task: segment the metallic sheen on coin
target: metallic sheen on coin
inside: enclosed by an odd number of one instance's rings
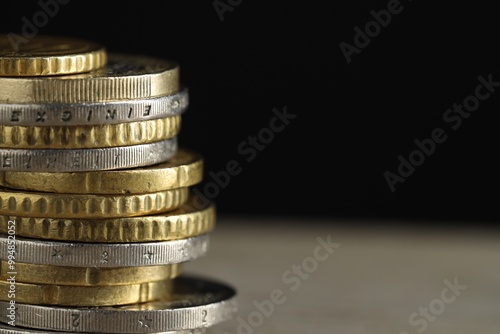
[[[189,188],[180,188],[144,194],[97,195],[89,194],[67,194],[32,192],[24,192],[0,188],[0,214],[13,216],[17,215],[31,217],[94,219],[121,217],[130,217],[164,213],[178,208],[187,201],[189,194]]]
[[[4,325],[0,323],[0,334],[89,334],[85,333],[70,331],[72,332],[63,331],[57,331],[56,333],[43,330],[31,329],[20,327],[14,327],[10,325]],[[207,331],[205,327],[200,329],[187,330],[179,331],[167,331],[155,332],[155,334],[205,334]],[[103,334],[112,334],[110,333],[100,333]]]
[[[164,296],[171,301],[159,301],[127,306],[113,307],[83,308],[73,308],[42,306],[16,303],[16,325],[25,327],[56,331],[66,331],[104,333],[154,333],[163,331],[192,329],[209,327],[230,319],[236,312],[235,292],[232,288],[220,283],[187,277],[180,277],[175,280],[173,294]],[[6,312],[0,312],[0,322],[8,322]],[[0,301],[0,308],[4,310],[9,306],[9,302]]]
[[[189,102],[187,87],[175,94],[148,99],[128,100],[117,102],[86,103],[72,104],[57,103],[43,104],[0,104],[0,124],[14,126],[82,126],[125,123],[155,119],[180,115],[187,109]]]
[[[70,243],[30,239],[16,238],[15,244],[16,248],[16,262],[52,265],[56,266],[110,268],[133,266],[152,266],[187,262],[205,255],[208,250],[209,236],[206,234],[191,238],[160,242],[120,244],[92,243]],[[6,235],[0,235],[0,249],[7,249],[9,241]],[[7,252],[1,252],[0,260],[8,260]]]
[[[82,194],[141,194],[191,186],[202,181],[203,173],[203,159],[199,154],[181,147],[176,154],[166,162],[150,166],[119,170],[63,173],[50,172],[6,171],[0,171],[0,186],[13,189],[46,192]]]
[[[138,284],[124,285],[92,286],[71,286],[47,284],[37,284],[16,282],[15,299],[17,303],[22,303],[40,305],[75,306],[87,306],[91,307],[104,306],[113,306],[134,304],[153,301],[158,299],[158,296],[168,294],[172,289],[172,279]],[[8,301],[12,300],[8,296],[11,283],[7,281],[0,281],[0,300]]]
[[[85,149],[0,149],[0,171],[56,172],[75,172],[122,169],[145,166],[164,162],[173,157],[177,151],[177,138],[166,139],[166,140],[145,144],[107,148]]]
[[[179,208],[162,214],[146,216],[97,219],[67,219],[24,217],[0,215],[0,233],[4,234],[8,233],[9,220],[15,222],[16,236],[21,237],[59,241],[66,241],[98,243],[103,242],[108,243],[147,242],[177,240],[192,237],[211,232],[215,226],[215,205],[209,202],[205,202],[199,197],[191,196],[186,203],[182,204]]]
[[[0,261],[0,277],[1,281],[6,281],[13,274],[11,268],[15,269],[16,282],[39,284],[52,284],[70,286],[112,286],[124,285],[139,284],[175,278],[181,274],[182,270],[182,264],[175,264],[156,266],[124,267],[114,268],[74,267],[54,266],[16,262],[15,265],[9,265],[7,261]]]
[[[144,99],[163,96],[178,92],[180,87],[179,80],[179,67],[176,63],[164,60],[140,56],[120,55],[109,55],[108,64],[103,68],[83,74],[59,76],[39,77],[0,77],[0,103],[26,103],[30,104],[57,103],[78,103],[103,102],[136,99]]]
[[[177,136],[181,128],[181,116],[174,116],[165,118],[137,122],[84,126],[20,126],[0,125],[0,148],[29,149],[71,149],[94,148],[101,148],[136,145],[156,142]]]
[[[48,76],[73,74],[87,72],[101,68],[106,64],[107,58],[107,54],[105,48],[101,45],[97,43],[73,38],[49,36],[38,35],[31,38],[25,43],[22,43],[10,35],[0,35],[0,76],[25,77],[30,76]]]

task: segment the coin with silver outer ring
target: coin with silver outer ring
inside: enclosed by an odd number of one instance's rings
[[[104,148],[86,149],[0,149],[0,171],[56,172],[75,172],[122,169],[145,166],[162,163],[173,157],[177,151],[177,137],[147,144]]]
[[[71,332],[66,332],[68,331],[62,332],[61,331],[55,332],[50,332],[45,330],[27,329],[29,328],[16,327],[9,325],[5,325],[0,323],[0,334],[87,334],[89,333]],[[205,328],[190,330],[176,331],[169,331],[157,332],[154,334],[204,334],[207,332]],[[100,333],[103,334],[109,334],[107,333]]]
[[[143,243],[73,243],[44,241],[33,239],[15,238],[15,258],[16,262],[74,267],[93,267],[97,268],[112,267],[149,266],[187,262],[207,254],[209,243],[209,234],[199,236],[179,240]],[[2,249],[0,260],[8,260],[8,247],[12,242],[6,235],[0,235],[0,249]]]
[[[55,103],[37,104],[20,104],[8,103],[0,104],[0,124],[14,126],[82,126],[125,123],[150,120],[174,116],[182,114],[187,108],[189,103],[188,92],[187,87],[181,91],[175,94],[148,99],[139,99],[110,102],[93,103],[89,102],[74,104]]]
[[[18,326],[47,330],[81,332],[106,333],[150,333],[201,328],[207,328],[232,318],[236,312],[235,290],[224,284],[193,277],[179,277],[175,281],[172,295],[165,296],[170,301],[159,301],[140,304],[115,307],[83,308],[72,308],[41,306],[16,303],[15,319]],[[7,314],[4,310],[0,314],[0,322],[8,322]],[[5,310],[9,307],[9,302],[0,302],[0,309]]]

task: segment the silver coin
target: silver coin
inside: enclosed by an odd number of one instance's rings
[[[71,243],[51,241],[45,241],[34,239],[15,238],[15,249],[14,256],[16,262],[58,266],[81,267],[93,267],[97,268],[112,267],[147,266],[160,265],[187,262],[207,254],[209,243],[209,236],[205,234],[197,237],[168,241],[141,243]],[[0,235],[0,249],[5,250],[0,253],[0,260],[9,260],[7,249],[12,240],[4,235]]]
[[[177,137],[165,140],[146,144],[106,148],[82,149],[0,149],[0,171],[52,172],[77,172],[122,169],[151,165],[164,162],[173,157],[177,151]]]
[[[178,115],[184,112],[188,106],[188,90],[184,89],[180,92],[175,94],[157,98],[133,100],[127,100],[116,102],[92,103],[66,104],[0,104],[0,124],[12,126],[80,126],[110,124],[114,124],[149,120],[163,118]]]
[[[209,327],[230,319],[236,312],[235,292],[232,288],[220,283],[188,277],[181,277],[176,279],[173,294],[165,297],[170,301],[159,301],[140,304],[116,307],[72,308],[54,307],[20,304],[15,304],[15,315],[16,325],[31,328],[47,330],[79,332],[106,333],[152,333],[164,331],[174,331]],[[0,302],[0,308],[4,311],[0,313],[0,321],[5,323],[9,320],[5,311],[10,302]]]
[[[8,325],[0,324],[0,334],[84,334],[77,332],[66,332],[56,331],[58,332],[43,330],[31,329]],[[204,328],[199,329],[190,330],[176,331],[168,331],[158,332],[154,334],[204,334],[208,331]]]

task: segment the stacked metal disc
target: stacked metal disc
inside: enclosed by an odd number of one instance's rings
[[[221,283],[181,275],[183,264],[207,253],[209,233],[215,225],[215,207],[193,196],[189,188],[203,180],[203,162],[200,154],[178,147],[176,136],[180,132],[181,116],[188,106],[188,91],[179,84],[179,66],[173,62],[146,57],[107,54],[105,48],[95,43],[74,39],[37,36],[22,46],[11,44],[8,36],[0,36],[0,320],[0,333],[68,332],[95,333],[155,333],[175,331],[181,333],[199,332],[231,317],[235,310],[233,289]]]

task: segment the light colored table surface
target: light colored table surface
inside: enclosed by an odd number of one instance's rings
[[[348,228],[346,223],[321,224],[303,221],[292,222],[258,221],[222,218],[212,236],[210,251],[206,257],[189,264],[186,269],[190,272],[226,281],[238,288],[239,311],[235,321],[213,329],[209,333],[324,333],[391,334],[413,333],[500,334],[500,234],[496,232],[485,233],[448,230],[434,231],[426,229],[398,230],[391,228],[360,227]],[[323,262],[317,261],[318,265],[315,271],[313,259],[305,260],[311,272],[306,280],[291,272],[284,275],[294,264],[301,265],[306,258],[313,257],[318,237],[326,239],[328,235],[340,246]],[[271,291],[281,289],[286,300],[281,304],[273,304],[274,310],[261,318],[254,303],[270,299]],[[457,294],[447,289],[442,295],[446,280],[452,283],[456,280],[462,287]],[[238,319],[248,321],[249,314],[253,324],[246,328],[238,327]],[[427,308],[427,319],[419,314],[421,306]],[[408,318],[415,312],[413,323]],[[317,254],[324,258],[326,252]]]

